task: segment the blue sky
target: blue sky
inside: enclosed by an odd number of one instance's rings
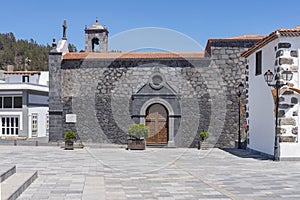
[[[44,1],[32,0],[21,1],[13,0],[9,1],[5,0],[1,2],[0,22],[0,33],[13,32],[18,39],[28,39],[32,38],[41,44],[51,44],[53,38],[60,39],[62,36],[62,23],[65,18],[68,24],[67,35],[68,41],[74,44],[79,50],[84,49],[84,28],[86,24],[89,28],[95,22],[95,18],[98,17],[100,23],[108,27],[110,36],[132,29],[147,27],[155,27],[171,29],[186,35],[197,41],[200,45],[205,46],[208,38],[225,38],[243,35],[267,35],[276,29],[287,28],[293,28],[300,25],[300,1],[296,0],[282,1],[284,0],[252,0],[248,1],[232,0],[209,0],[205,1],[197,0],[148,0],[91,0],[81,1],[59,0]]]

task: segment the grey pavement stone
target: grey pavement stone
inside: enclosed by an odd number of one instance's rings
[[[248,154],[243,149],[234,153],[216,149],[211,149],[207,151],[199,151],[195,149],[149,149],[142,151],[127,151],[123,149],[103,149],[91,148],[77,149],[73,151],[65,151],[57,147],[16,147],[0,146],[1,165],[16,165],[18,170],[27,171],[38,170],[39,176],[18,199],[24,200],[57,199],[67,200],[72,199],[113,199],[190,199],[276,199],[285,198],[296,199],[300,197],[300,170],[300,162],[275,162]]]

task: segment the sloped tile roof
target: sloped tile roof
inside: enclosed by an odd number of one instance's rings
[[[213,38],[208,40],[260,40],[264,38],[266,36],[252,35],[242,35],[244,36],[240,36],[228,38],[219,39],[215,39]]]
[[[37,74],[39,75],[42,73],[39,71],[4,71],[3,74],[12,75],[33,75]]]
[[[240,36],[228,38],[214,38],[208,39],[205,50],[206,53],[211,54],[211,49],[212,43],[219,42],[227,42],[225,43],[232,42],[257,42],[264,38],[266,36],[252,35],[242,35],[244,36]]]
[[[92,53],[82,52],[80,53],[68,53],[63,56],[63,60],[73,60],[94,59],[99,59],[108,60],[121,59],[123,60],[128,59],[126,60],[135,59],[146,59],[150,60],[152,59],[156,60],[165,59],[195,59],[204,58],[204,52],[186,53],[165,52],[139,52],[119,53],[112,52],[102,53]]]
[[[273,32],[268,36],[259,41],[257,44],[250,48],[248,50],[241,54],[242,56],[246,58],[253,53],[259,49],[260,49],[264,46],[276,39],[280,37],[299,37],[300,35],[300,27],[296,27],[295,29],[280,29]]]

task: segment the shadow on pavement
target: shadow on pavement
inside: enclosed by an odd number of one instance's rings
[[[244,149],[227,148],[223,148],[223,150],[221,147],[221,151],[222,150],[231,154],[238,157],[243,158],[251,158],[259,160],[272,160],[272,159],[266,156],[260,154],[256,154],[248,151]]]

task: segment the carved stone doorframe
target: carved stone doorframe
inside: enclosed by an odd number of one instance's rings
[[[167,146],[170,147],[175,147],[174,132],[174,118],[169,116],[174,116],[174,111],[171,105],[165,100],[158,97],[155,97],[145,102],[141,108],[140,113],[141,116],[145,116],[140,118],[140,124],[146,124],[146,119],[145,119],[147,110],[150,105],[157,103],[163,105],[167,110],[169,114],[168,117],[168,142]]]

